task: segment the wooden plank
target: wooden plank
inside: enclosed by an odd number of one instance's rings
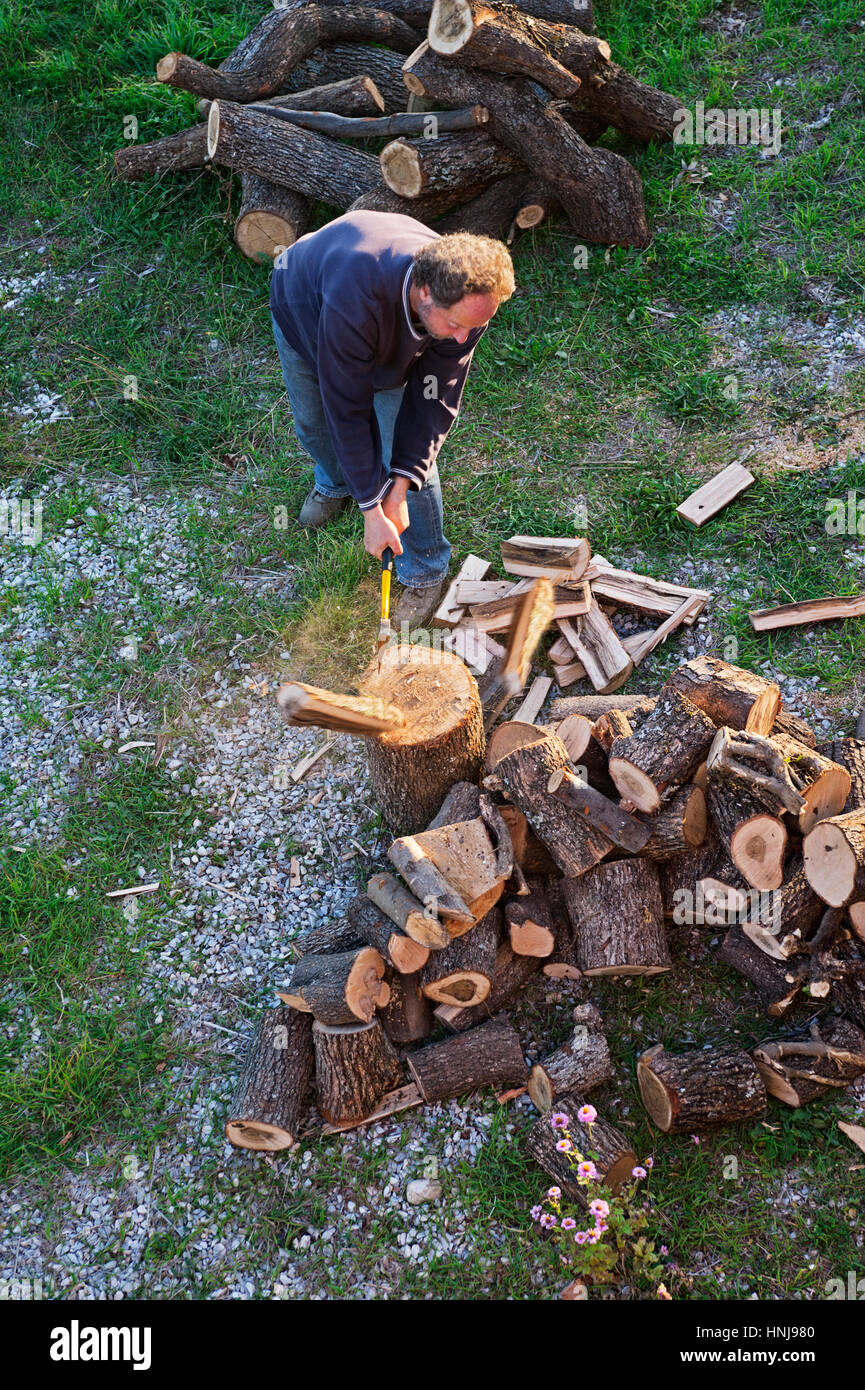
[[[457,580],[455,598],[456,603],[467,606],[482,604],[507,597],[515,587],[513,580],[483,580],[479,581],[469,580],[461,581]]]
[[[572,662],[564,664],[554,662],[553,667],[557,684],[561,690],[581,679],[585,679],[587,675],[586,668],[579,660],[576,659]]]
[[[835,619],[846,619],[865,616],[865,594],[849,596],[832,596],[753,611],[749,615],[752,627],[757,632],[776,630],[782,628]]]
[[[755,482],[754,475],[739,463],[734,462],[693,492],[675,510],[683,520],[698,528],[704,524],[727,506]]]
[[[449,587],[441,604],[435,613],[434,620],[444,626],[455,627],[464,617],[464,608],[457,604],[455,597],[457,588],[460,582],[472,580],[484,580],[491,567],[491,562],[470,553],[464,561],[454,580]]]
[[[526,723],[534,723],[547,695],[553,684],[552,678],[541,675],[535,679],[521,704],[513,716],[514,720]]]

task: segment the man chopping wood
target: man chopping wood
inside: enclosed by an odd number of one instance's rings
[[[364,515],[364,548],[378,558],[388,546],[394,553],[396,573],[404,588],[394,614],[397,623],[426,623],[440,601],[451,551],[445,536],[437,455],[457,416],[474,349],[500,305],[514,292],[513,266],[506,246],[494,239],[462,233],[441,236],[409,216],[369,211],[350,212],[300,239],[276,257],[269,301],[275,338],[299,440],[314,461],[314,486],[298,515],[302,527],[324,526],[354,500]]]

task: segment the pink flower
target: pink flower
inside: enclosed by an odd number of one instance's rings
[[[608,1230],[608,1224],[602,1220],[597,1220],[596,1222],[595,1229],[600,1236]]]
[[[540,1224],[542,1228],[547,1229],[554,1227],[557,1223],[557,1219],[554,1214],[544,1213],[540,1218]]]
[[[659,1252],[662,1256],[666,1256],[669,1252],[668,1251],[668,1247],[665,1245],[661,1245]]]
[[[588,1237],[587,1232],[583,1230],[575,1231],[574,1240],[578,1245],[582,1245],[586,1243]]]
[[[644,1179],[647,1175],[646,1169],[639,1165],[632,1168],[632,1176],[637,1179]]]
[[[647,1169],[652,1170],[654,1161],[652,1156],[650,1156],[644,1160],[644,1165]]]
[[[586,1232],[586,1243],[592,1244],[596,1244],[600,1237],[597,1229],[595,1229]]]
[[[661,1283],[658,1288],[656,1296],[659,1300],[666,1301],[672,1301],[672,1296],[667,1289],[665,1285]]]
[[[579,1175],[587,1179],[594,1180],[598,1178],[598,1173],[594,1163],[588,1160],[585,1160],[578,1165],[577,1170]]]
[[[564,1138],[557,1141],[555,1145],[556,1150],[562,1152],[567,1152],[573,1148],[570,1139]]]
[[[698,1145],[700,1144],[700,1137],[693,1133],[690,1137],[695,1144]]]
[[[569,1117],[563,1112],[553,1112],[550,1117],[550,1124],[553,1129],[566,1129],[569,1123]]]
[[[530,1216],[532,1220],[537,1221],[539,1220],[542,1214],[542,1209],[539,1205],[535,1205],[530,1212]]]
[[[577,1111],[577,1117],[580,1122],[586,1124],[591,1124],[595,1122],[597,1118],[597,1112],[593,1106],[589,1105],[584,1105]]]
[[[561,1228],[564,1230],[570,1230],[576,1228],[576,1221],[569,1217],[564,1219],[563,1219]]]
[[[599,1219],[603,1219],[609,1215],[609,1204],[605,1201],[601,1199],[594,1199],[589,1206],[589,1210],[592,1215]]]
[[[561,1189],[557,1186],[551,1186],[548,1190],[546,1196],[552,1201],[558,1201],[561,1196]]]

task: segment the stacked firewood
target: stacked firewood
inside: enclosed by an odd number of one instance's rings
[[[664,1133],[691,1133],[760,1115],[770,1094],[797,1106],[865,1072],[865,740],[850,737],[822,746],[804,721],[782,710],[779,687],[762,676],[706,655],[679,666],[656,696],[580,696],[555,699],[548,723],[505,722],[484,739],[482,700],[472,675],[454,654],[401,644],[380,656],[357,702],[375,702],[382,729],[367,732],[374,787],[391,830],[390,870],[374,874],[340,920],[305,934],[294,943],[299,959],[256,1033],[227,1123],[228,1138],[247,1148],[280,1148],[297,1139],[311,1091],[328,1133],[491,1086],[503,1100],[527,1092],[541,1113],[528,1141],[532,1155],[576,1201],[582,1193],[545,1117],[552,1107],[575,1115],[586,1093],[611,1078],[610,1056],[601,1019],[591,1003],[575,1009],[573,1037],[528,1071],[519,1036],[505,1012],[541,972],[553,980],[653,976],[671,969],[667,922],[730,923],[720,956],[755,984],[775,1019],[802,993],[836,1007],[806,1038],[769,1039],[752,1053],[722,1047],[681,1053],[653,1045],[638,1061],[638,1082],[648,1114]],[[614,1190],[636,1162],[627,1138],[602,1119],[592,1128],[595,1161]],[[308,709],[300,686],[284,686],[279,700],[290,723]]]
[[[638,143],[671,140],[680,101],[644,84],[613,62],[608,43],[591,35],[592,6],[575,7],[570,0],[530,0],[520,7],[465,0],[340,0],[324,5],[292,0],[271,11],[215,69],[180,51],[169,53],[157,64],[157,81],[198,98],[199,123],[173,136],[117,151],[114,167],[124,180],[212,164],[238,171],[243,189],[234,238],[246,256],[266,262],[308,229],[314,199],[338,211],[356,208],[404,212],[443,231],[463,230],[504,238],[563,212],[577,236],[588,242],[643,247],[649,240],[639,174],[624,157],[596,143],[611,128]],[[392,138],[377,155],[355,142]]]

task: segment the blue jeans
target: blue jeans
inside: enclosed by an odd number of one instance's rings
[[[332,440],[324,412],[319,383],[314,369],[291,347],[271,314],[273,330],[285,385],[291,406],[298,440],[314,461],[314,478],[316,490],[326,496],[341,498],[350,496]],[[443,509],[438,469],[436,464],[421,490],[410,489],[407,496],[409,527],[401,536],[403,553],[395,559],[396,576],[404,586],[419,589],[434,587],[446,578],[452,549],[443,534]],[[373,403],[382,442],[382,457],[385,470],[389,469],[395,427],[405,387],[375,392]]]

